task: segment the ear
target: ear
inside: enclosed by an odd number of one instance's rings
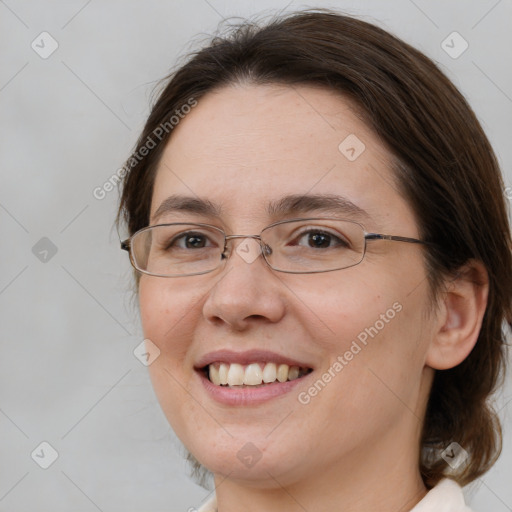
[[[455,277],[447,280],[445,286],[445,292],[439,297],[437,320],[431,343],[426,355],[426,364],[434,369],[442,370],[452,368],[461,363],[471,352],[477,341],[487,304],[489,285],[488,274],[483,264],[477,261],[472,260],[461,268]]]

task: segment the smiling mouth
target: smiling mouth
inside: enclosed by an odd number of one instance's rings
[[[207,379],[213,384],[218,386],[242,388],[245,387],[261,387],[276,383],[281,383],[298,379],[312,372],[312,368],[292,366],[270,362],[256,362],[245,365],[234,363],[216,362],[203,367],[201,370]]]

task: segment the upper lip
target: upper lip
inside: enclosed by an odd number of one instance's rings
[[[257,349],[240,352],[225,349],[210,352],[199,358],[195,365],[196,369],[201,369],[214,362],[235,363],[245,365],[256,362],[272,362],[278,364],[286,364],[290,366],[296,366],[304,368],[313,368],[310,364],[270,351]]]

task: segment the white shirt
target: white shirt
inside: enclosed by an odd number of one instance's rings
[[[464,499],[462,489],[457,482],[451,479],[445,478],[439,482],[436,486],[429,491],[425,496],[410,512],[473,512],[466,505]],[[217,512],[217,500],[215,494],[202,506],[198,510],[198,512]]]

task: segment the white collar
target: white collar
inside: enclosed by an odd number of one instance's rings
[[[448,478],[444,478],[433,488],[427,493],[424,497],[410,512],[473,512],[465,504],[464,497],[462,489],[456,481]],[[204,504],[198,510],[198,512],[217,512],[217,500],[215,494]]]
[[[448,478],[444,478],[433,488],[428,492],[425,496],[410,512],[471,512],[471,510],[466,506],[462,489],[456,481]]]

